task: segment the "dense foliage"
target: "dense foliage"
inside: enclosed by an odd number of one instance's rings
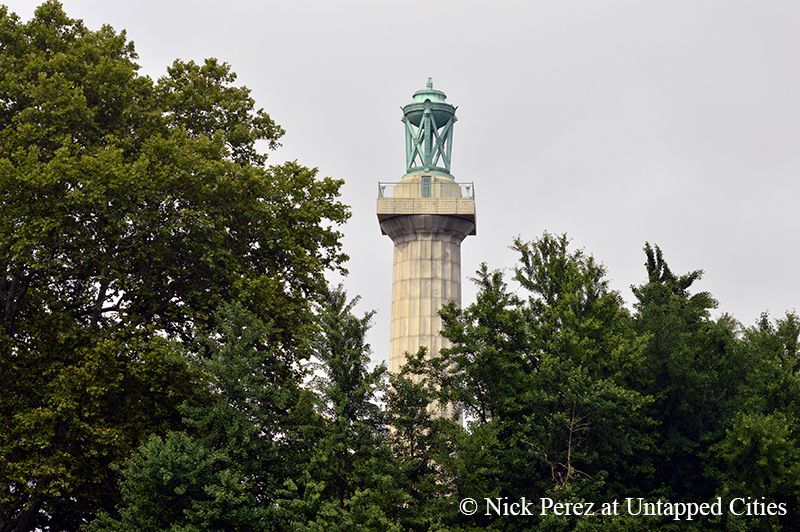
[[[714,297],[694,288],[702,273],[673,274],[660,248],[645,244],[645,283],[632,287],[632,307],[609,287],[604,267],[561,235],[513,242],[519,258],[511,277],[483,265],[476,274],[477,299],[463,309],[451,304],[440,310],[450,347],[432,357],[422,347],[396,376],[373,364],[365,337],[372,315],[354,315],[355,300],[324,282],[325,271],[344,269],[338,226],[350,215],[338,199],[340,183],[294,163],[267,167],[265,149],[274,148],[283,131],[254,102],[225,63],[176,61],[156,82],[138,73],[133,45],[108,26],[94,32],[67,16],[57,2],[46,2],[26,24],[0,6],[0,377],[0,530],[447,530],[470,529],[523,530],[720,528],[746,530],[800,529],[800,319],[793,313],[746,327],[729,315],[713,316]],[[701,517],[690,521],[625,515],[540,515],[540,498],[573,503],[621,500],[627,497],[699,503],[742,497],[785,505],[782,515]],[[534,502],[532,515],[500,515],[485,511],[484,498],[515,503],[522,497]],[[458,511],[464,497],[481,501],[474,516]]]
[[[65,14],[58,3],[47,2],[25,24],[0,5],[0,373],[4,382],[0,403],[0,529],[75,529],[101,509],[113,510],[118,500],[117,475],[111,465],[123,463],[140,444],[157,445],[148,437],[184,427],[182,408],[214,405],[210,370],[196,361],[209,351],[198,348],[199,339],[220,327],[219,311],[232,303],[267,320],[269,347],[281,371],[269,377],[274,384],[294,383],[297,361],[309,354],[308,336],[315,327],[311,308],[327,291],[322,272],[340,268],[345,259],[335,225],[346,221],[349,210],[337,200],[340,181],[318,178],[315,171],[293,163],[266,167],[263,148],[275,147],[283,131],[264,112],[256,109],[247,89],[234,86],[235,76],[227,65],[208,59],[202,64],[176,61],[157,82],[139,74],[132,43],[108,26],[94,32]],[[170,449],[197,450],[168,438]]]

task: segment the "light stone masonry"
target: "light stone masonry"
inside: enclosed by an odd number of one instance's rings
[[[439,335],[442,323],[438,312],[445,303],[453,301],[460,305],[461,300],[460,279],[460,246],[463,239],[474,231],[475,225],[472,221],[458,217],[420,214],[388,218],[381,222],[381,230],[394,241],[393,279],[392,286],[392,314],[389,365],[389,371],[397,373],[405,362],[405,353],[415,353],[420,346],[426,346],[431,355],[450,344]]]

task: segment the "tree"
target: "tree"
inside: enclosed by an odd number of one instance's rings
[[[89,530],[108,531],[187,529],[203,530],[255,529],[263,525],[262,514],[266,512],[256,506],[248,489],[247,480],[223,452],[210,450],[196,439],[182,432],[169,432],[165,438],[153,435],[135,451],[128,461],[121,478],[121,496],[123,503],[118,520],[103,513],[88,526]]]
[[[318,391],[318,410],[322,420],[320,437],[303,473],[287,484],[282,504],[287,509],[284,525],[298,528],[307,527],[313,530],[394,529],[390,517],[398,501],[393,497],[394,489],[389,449],[386,443],[386,420],[377,400],[384,390],[385,366],[380,365],[370,369],[370,346],[364,340],[373,313],[357,317],[352,312],[359,299],[349,300],[342,287],[330,290],[318,313],[319,331],[312,343],[315,362],[314,388]]]
[[[618,293],[609,289],[604,267],[580,250],[571,250],[566,236],[545,235],[530,243],[517,240],[514,247],[520,254],[520,264],[515,270],[515,279],[530,293],[524,310],[531,340],[531,348],[541,355],[541,369],[533,374],[532,388],[538,391],[533,401],[539,413],[526,420],[526,432],[534,443],[535,455],[548,466],[551,481],[550,490],[563,490],[575,498],[620,495],[628,492],[633,480],[647,474],[646,468],[634,467],[631,459],[652,445],[648,432],[653,420],[644,410],[652,399],[633,388],[630,377],[643,365],[644,339],[633,329],[633,322]]]
[[[745,329],[738,345],[743,373],[735,394],[730,400],[732,414],[723,420],[724,432],[710,447],[706,462],[708,475],[714,482],[717,495],[728,499],[744,496],[763,497],[772,502],[783,503],[789,510],[783,515],[764,519],[772,525],[795,530],[800,524],[795,508],[800,504],[800,427],[797,423],[800,419],[800,360],[798,356],[798,338],[800,334],[800,321],[795,313],[790,313],[774,322],[764,312],[755,326]],[[722,520],[728,527],[732,518],[728,516]]]
[[[438,414],[446,407],[438,402],[442,392],[432,384],[434,371],[426,359],[427,351],[423,346],[414,354],[409,354],[399,373],[390,375],[386,399],[386,416],[390,429],[388,439],[396,469],[394,473],[398,489],[393,494],[398,511],[394,517],[404,530],[417,530],[446,529],[452,526],[455,520],[458,501],[455,484],[452,479],[459,464],[453,462],[453,450],[466,434],[456,420]]]
[[[648,282],[632,289],[637,299],[635,321],[637,330],[648,337],[644,370],[637,385],[638,390],[655,398],[648,411],[659,423],[653,455],[644,457],[652,465],[656,474],[651,489],[663,496],[683,501],[692,496],[703,500],[713,495],[714,485],[705,475],[706,454],[711,443],[721,438],[724,421],[733,414],[731,400],[743,375],[744,364],[736,347],[736,323],[726,315],[715,321],[710,318],[710,311],[718,304],[707,291],[691,294],[689,289],[703,274],[699,270],[678,276],[670,270],[659,248],[647,244],[645,248]]]
[[[484,262],[473,280],[480,289],[476,302],[463,310],[451,303],[442,310],[444,336],[452,342],[453,346],[445,351],[438,369],[443,373],[441,385],[445,401],[459,405],[467,416],[474,417],[484,423],[491,420],[518,417],[520,407],[526,403],[527,394],[526,389],[527,379],[540,362],[532,350],[528,330],[521,307],[523,302],[509,292],[500,271],[490,272]]]
[[[137,449],[122,471],[122,500],[117,510],[119,518],[106,514],[92,524],[96,530],[107,530],[191,528],[205,530],[232,529],[272,529],[279,520],[274,507],[283,483],[299,476],[313,453],[314,444],[319,438],[321,419],[315,414],[313,393],[301,386],[305,372],[299,367],[295,358],[278,348],[269,323],[264,323],[238,303],[226,306],[216,314],[216,325],[197,350],[199,367],[205,375],[209,400],[201,404],[182,407],[184,430],[168,432],[164,438],[154,435]]]
[[[773,323],[767,314],[763,313],[755,326],[745,329],[740,343],[741,357],[744,363],[745,375],[733,400],[738,410],[764,414],[782,411],[791,419],[800,419],[800,348],[798,342],[800,335],[800,318],[794,313],[788,313]]]
[[[798,528],[799,521],[795,509],[800,501],[800,442],[798,435],[797,419],[792,420],[779,412],[772,414],[753,414],[739,413],[735,415],[723,438],[711,448],[713,474],[719,483],[718,495],[729,501],[737,497],[747,497],[783,504],[786,510],[781,515],[763,516],[759,525],[763,528],[767,524],[789,530]],[[727,515],[721,520],[725,522],[738,520],[733,516]]]
[[[139,74],[132,42],[106,25],[95,32],[67,16],[57,1],[42,3],[28,23],[0,6],[0,350],[0,374],[11,376],[0,402],[0,529],[76,528],[100,508],[112,509],[117,498],[111,464],[117,464],[152,433],[180,427],[179,404],[203,401],[197,391],[206,389],[187,361],[196,339],[213,326],[217,309],[234,300],[270,323],[275,348],[300,359],[308,355],[303,340],[313,328],[312,307],[325,291],[324,270],[344,268],[338,225],[349,217],[348,209],[337,200],[341,181],[317,177],[317,172],[294,163],[267,167],[259,142],[275,148],[283,130],[255,106],[247,88],[235,87],[235,75],[228,65],[209,58],[202,64],[176,61],[157,82]]]
[[[444,334],[454,345],[442,351],[431,371],[444,401],[456,401],[473,420],[467,432],[452,439],[455,450],[450,465],[459,497],[518,497],[522,493],[532,498],[552,495],[569,500],[615,498],[629,488],[626,484],[644,471],[626,467],[629,460],[651,444],[648,433],[651,421],[643,412],[650,399],[633,389],[626,378],[642,364],[643,339],[633,330],[633,323],[618,294],[608,289],[603,268],[580,251],[570,251],[568,239],[547,234],[532,242],[514,242],[521,258],[514,277],[528,294],[527,300],[510,293],[500,272],[490,272],[484,264],[476,277],[480,290],[475,303],[462,310],[453,305],[443,308]],[[480,516],[463,523],[510,528],[530,526],[518,521]]]

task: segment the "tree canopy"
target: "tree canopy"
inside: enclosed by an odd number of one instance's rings
[[[349,209],[338,201],[339,180],[318,177],[316,170],[293,163],[265,167],[266,149],[276,147],[283,131],[255,102],[228,65],[209,58],[203,64],[177,60],[158,81],[139,74],[134,45],[107,25],[96,31],[67,16],[57,2],[45,2],[26,23],[0,5],[0,349],[0,374],[6,376],[0,407],[0,528],[8,530],[47,525],[51,529],[75,529],[99,508],[114,509],[116,476],[111,468],[151,435],[182,426],[179,405],[202,402],[207,375],[191,361],[200,354],[195,342],[214,327],[217,310],[233,302],[268,320],[272,348],[290,365],[308,355],[307,334],[314,328],[311,307],[327,293],[323,271],[344,268],[338,226],[349,217]]]

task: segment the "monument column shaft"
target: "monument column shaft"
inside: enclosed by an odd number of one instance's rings
[[[394,248],[392,294],[392,314],[389,365],[390,372],[397,373],[406,361],[406,353],[413,354],[422,346],[427,347],[429,356],[438,353],[441,348],[449,346],[449,342],[440,336],[442,322],[438,312],[446,302],[453,301],[460,305],[461,295],[460,246],[462,241],[474,228],[474,223],[457,217],[430,215],[416,215],[392,218],[383,222],[380,227],[393,239]]]
[[[391,335],[389,365],[390,372],[397,373],[405,361],[405,353],[415,353],[420,346],[427,346],[430,353],[438,353],[441,348],[449,345],[448,341],[440,336],[441,319],[438,313],[442,306],[451,301],[461,304],[460,271],[460,240],[453,235],[430,233],[400,237],[395,241],[393,266]]]

